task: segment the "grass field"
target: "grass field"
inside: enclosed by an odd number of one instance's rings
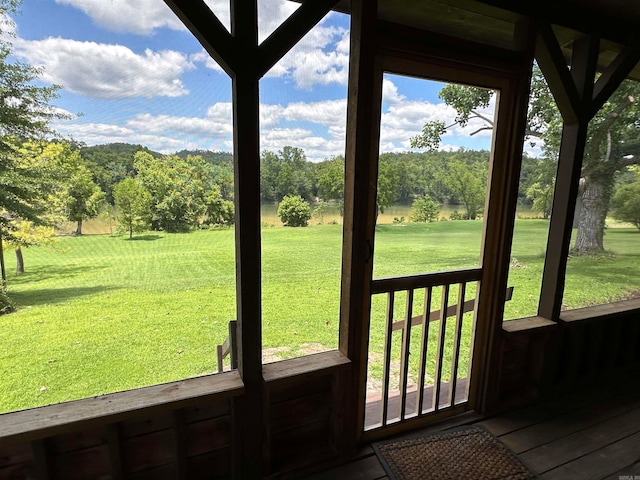
[[[201,231],[186,234],[151,233],[130,241],[124,237],[105,235],[62,237],[54,245],[25,249],[26,274],[16,277],[9,267],[9,294],[19,307],[16,313],[0,317],[0,340],[4,347],[0,355],[0,412],[9,411],[169,381],[214,372],[216,363],[215,346],[226,338],[228,320],[235,318],[234,232],[230,229]],[[298,229],[265,227],[262,232],[263,264],[263,344],[273,359],[285,358],[337,346],[342,225],[324,225]],[[482,221],[377,226],[374,277],[405,274],[478,265]],[[640,236],[634,228],[608,228],[604,242],[613,253],[605,256],[570,258],[565,302],[569,308],[612,301],[640,289]],[[534,314],[539,293],[548,222],[541,220],[518,220],[509,283],[515,286],[514,298],[505,307],[506,319]],[[385,303],[375,299],[375,326]],[[372,346],[382,340],[377,325],[372,333]],[[12,252],[6,252],[7,265],[11,265]]]

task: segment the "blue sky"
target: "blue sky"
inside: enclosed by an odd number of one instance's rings
[[[90,145],[113,142],[137,143],[165,153],[197,148],[232,151],[231,82],[161,0],[23,0],[21,14],[15,17],[14,51],[16,58],[42,68],[41,82],[62,85],[56,106],[74,115],[74,119],[57,124],[58,130]],[[261,147],[275,152],[287,144],[303,148],[310,160],[317,161],[344,153],[349,37],[349,17],[332,12],[261,80]],[[441,84],[391,75],[385,75],[381,138],[381,151],[405,151],[409,149],[409,138],[419,132],[425,121],[437,119],[452,123],[455,113],[436,98]],[[262,40],[299,6],[287,0],[259,0],[259,36]],[[464,129],[456,128],[443,138],[442,148],[490,148],[490,132],[484,132],[472,138],[467,135],[477,127],[472,124]],[[205,0],[227,27],[229,22],[228,0]]]

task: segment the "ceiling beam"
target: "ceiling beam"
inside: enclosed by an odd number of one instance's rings
[[[330,10],[337,4],[339,0],[306,0],[301,6],[272,33],[268,38],[264,40],[258,48],[259,54],[259,64],[258,71],[261,77],[265,74],[319,22],[323,19]]]
[[[539,35],[536,47],[536,59],[543,73],[563,118],[568,123],[576,123],[581,109],[581,98],[573,78],[566,63],[564,56],[551,26],[551,25],[545,22],[537,22]]]
[[[165,2],[197,39],[203,47],[228,75],[232,76],[235,70],[235,63],[239,56],[236,51],[234,39],[217,17],[202,0],[165,0]]]
[[[593,99],[590,115],[594,116],[618,87],[634,68],[640,60],[640,49],[632,49],[628,48],[619,53],[613,61],[600,76],[594,86]]]
[[[602,9],[597,10],[581,2],[557,1],[553,3],[547,2],[500,0],[478,0],[479,2],[536,19],[542,17],[551,24],[566,27],[582,33],[594,35],[600,38],[610,40],[625,46],[640,48],[640,35],[636,23],[607,12]],[[634,2],[629,2],[629,8],[636,8],[631,6]]]

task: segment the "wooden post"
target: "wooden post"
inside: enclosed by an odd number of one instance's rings
[[[541,28],[543,34],[536,55],[538,61],[561,112],[564,122],[559,157],[556,182],[538,312],[539,316],[555,321],[559,319],[564,291],[567,260],[569,254],[573,222],[589,122],[634,66],[640,57],[640,52],[624,51],[616,58],[594,85],[599,48],[598,38],[587,36],[575,41],[570,72],[560,53],[560,49],[550,27],[546,25]]]
[[[353,0],[351,14],[351,38],[347,117],[347,130],[345,164],[344,213],[339,350],[353,362],[353,376],[347,398],[348,410],[345,414],[347,442],[354,448],[360,437],[364,423],[369,328],[371,301],[370,290],[373,262],[373,246],[375,229],[378,161],[382,87],[382,74],[376,44],[377,0]]]
[[[236,465],[235,477],[245,479],[262,478],[264,457],[263,444],[265,423],[264,384],[262,373],[261,261],[260,162],[259,104],[259,76],[257,72],[257,0],[231,0],[231,25],[238,52],[242,52],[244,61],[238,63],[232,79],[234,142],[236,273],[237,335],[238,369],[245,386],[245,395],[237,399],[234,420],[238,425],[235,448],[239,449],[239,465]]]
[[[496,115],[488,184],[489,192],[486,201],[486,214],[481,251],[481,264],[483,272],[476,311],[477,324],[473,342],[473,358],[469,402],[471,406],[481,412],[490,411],[497,402],[497,387],[499,380],[501,339],[512,243],[520,172],[524,142],[535,39],[535,27],[529,22],[524,20],[516,31],[522,36],[517,39],[522,54],[520,65],[514,66],[514,70],[500,95]]]

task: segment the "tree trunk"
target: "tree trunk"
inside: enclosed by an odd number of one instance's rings
[[[16,252],[16,274],[20,275],[25,273],[24,266],[24,262],[23,255],[22,251],[20,247],[16,247],[15,254]]]
[[[129,235],[130,233],[129,239],[131,240],[133,236],[133,230],[132,225],[130,225],[129,230]]]
[[[77,223],[77,227],[75,233],[75,235],[82,235],[82,227],[83,223],[82,220],[79,220]]]
[[[6,274],[4,256],[4,250],[2,238],[2,232],[0,232],[0,260],[1,280],[1,284],[0,286],[3,291],[6,287]]]
[[[594,180],[590,178],[586,178],[581,188],[581,207],[579,212],[578,229],[574,250],[580,253],[586,253],[603,250],[603,239],[606,217],[609,205],[610,195],[610,190],[601,179]]]

